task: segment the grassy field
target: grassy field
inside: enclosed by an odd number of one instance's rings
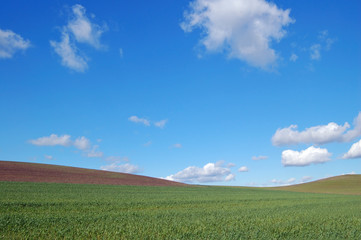
[[[326,193],[342,194],[361,195],[361,174],[354,174],[352,175],[343,175],[329,178],[316,181],[303,184],[294,185],[282,187],[276,187],[271,189],[278,190],[282,190],[300,192]]]
[[[361,239],[361,196],[303,193],[246,188],[226,187],[170,187],[91,185],[47,183],[0,182],[0,239],[228,239]]]

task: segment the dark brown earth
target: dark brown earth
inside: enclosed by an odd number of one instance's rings
[[[0,181],[34,182],[65,183],[90,184],[128,185],[151,186],[186,186],[186,184],[155,178],[131,174],[89,169],[54,165],[33,163],[16,162],[6,161],[0,161]]]

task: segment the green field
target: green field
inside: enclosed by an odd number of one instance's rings
[[[305,193],[299,193],[251,188],[194,186],[188,187],[158,187],[93,185],[42,183],[0,182],[0,239],[361,239],[361,196]]]
[[[361,174],[353,174],[351,175],[343,175],[329,178],[316,181],[303,184],[294,185],[282,187],[276,187],[271,189],[278,190],[282,190],[300,192],[326,193],[342,194],[361,195]]]

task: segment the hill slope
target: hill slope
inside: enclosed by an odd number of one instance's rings
[[[158,186],[185,186],[186,184],[150,177],[136,175],[130,174],[88,169],[71,167],[52,165],[47,164],[29,163],[20,162],[0,161],[0,181],[34,182],[43,182],[66,183],[93,184],[127,185]]]
[[[270,189],[281,190],[292,191],[297,192],[301,192],[324,193],[347,194],[357,195],[361,195],[361,174],[353,175],[343,175],[324,179],[312,182],[301,184],[282,187],[275,187]]]

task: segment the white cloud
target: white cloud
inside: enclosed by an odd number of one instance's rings
[[[268,159],[268,156],[264,156],[260,155],[261,156],[254,156],[253,155],[252,160],[256,161],[259,160],[264,160]]]
[[[81,57],[78,53],[78,49],[77,48],[73,42],[70,42],[69,35],[66,31],[67,30],[63,30],[62,35],[62,40],[59,42],[54,41],[50,41],[51,46],[53,47],[55,52],[61,57],[61,61],[62,65],[70,68],[79,72],[84,72],[88,67],[85,57]]]
[[[160,128],[164,128],[168,120],[166,119],[159,121],[154,123],[155,126]]]
[[[230,174],[226,176],[225,181],[231,181],[235,180],[235,175],[234,174]]]
[[[196,28],[202,29],[204,37],[200,42],[208,51],[212,52],[219,51],[219,52],[226,51],[231,58],[237,58],[257,67],[265,67],[275,62],[277,58],[276,51],[269,46],[273,40],[280,41],[286,34],[284,27],[295,21],[289,16],[290,10],[283,10],[278,8],[274,3],[270,3],[264,0],[194,0],[190,5],[190,9],[184,13],[185,20],[181,24],[181,28],[186,32],[190,32]]]
[[[198,182],[202,183],[207,182],[220,182],[233,180],[234,176],[231,172],[229,168],[223,167],[223,162],[216,163],[209,163],[201,168],[195,166],[191,166],[173,175],[167,176],[166,179],[168,180],[182,182],[189,182],[191,183]]]
[[[228,163],[227,166],[229,168],[235,167],[237,165],[233,163]]]
[[[120,57],[123,58],[124,54],[123,49],[121,47],[119,50]]]
[[[310,49],[310,58],[313,60],[319,60],[321,57],[320,51],[321,49],[321,45],[319,44],[315,44],[311,46]]]
[[[29,143],[39,146],[54,146],[58,145],[63,146],[68,146],[72,145],[71,136],[69,135],[65,135],[59,136],[55,134],[52,134],[48,137],[41,137],[37,139],[31,140],[29,140]]]
[[[309,176],[304,176],[303,178],[302,176],[301,183],[304,183],[309,181],[313,179],[313,177]]]
[[[144,144],[143,145],[143,146],[148,147],[152,144],[152,141],[149,141]]]
[[[360,136],[361,136],[361,111],[355,119],[354,119],[353,123],[354,129],[350,130],[343,135],[342,137],[342,141],[344,142],[348,142],[352,141],[356,138]]]
[[[141,170],[138,166],[127,163],[123,164],[120,164],[116,162],[109,165],[101,166],[100,168],[101,170],[117,172],[128,173],[132,173],[132,174],[141,172]]]
[[[88,63],[87,65],[88,58],[80,54],[76,43],[85,43],[97,49],[104,47],[100,42],[100,38],[103,32],[107,30],[107,26],[101,27],[96,24],[91,22],[89,18],[86,15],[86,11],[84,7],[78,4],[77,4],[72,7],[72,15],[70,20],[67,25],[62,27],[62,34],[60,42],[50,41],[50,45],[53,47],[55,52],[61,57],[62,61],[62,65],[70,68],[76,71],[83,72],[88,68]]]
[[[325,45],[324,48],[324,49],[328,51],[328,49],[329,51],[332,45],[336,40],[337,39],[331,38],[328,37],[329,33],[328,30],[323,30],[322,32],[321,30],[318,36],[319,40]]]
[[[342,158],[345,159],[361,158],[361,140],[359,140],[359,141],[353,144],[347,153],[344,154]]]
[[[337,39],[329,38],[328,35],[328,30],[324,30],[320,32],[318,36],[319,42],[312,45],[311,46],[309,50],[310,50],[310,58],[313,60],[319,60],[321,57],[321,51],[324,50],[328,51],[332,48],[331,47],[336,40]]]
[[[282,152],[282,164],[285,166],[307,166],[311,164],[316,164],[325,162],[330,161],[331,152],[330,154],[327,149],[317,148],[316,148],[312,146],[304,150],[300,151],[286,150]]]
[[[298,144],[303,143],[324,144],[332,142],[348,142],[353,140],[361,135],[361,111],[354,121],[354,129],[345,131],[350,128],[350,124],[346,122],[343,126],[332,122],[326,125],[321,125],[308,128],[306,130],[299,132],[297,129],[297,125],[292,125],[286,128],[278,129],[272,138],[273,145],[277,146]]]
[[[296,178],[291,178],[287,180],[286,183],[290,184],[295,182],[296,180]]]
[[[29,40],[25,40],[19,35],[10,30],[4,30],[0,29],[0,58],[12,58],[14,54],[18,51],[24,51],[28,48],[30,47],[30,42]]]
[[[295,62],[297,61],[298,57],[296,54],[292,53],[290,57],[290,61]]]
[[[179,143],[174,144],[172,147],[175,148],[182,148],[182,145]]]
[[[107,26],[101,27],[94,23],[92,23],[86,15],[86,10],[82,5],[77,4],[72,7],[73,14],[72,18],[69,22],[67,27],[74,36],[77,42],[86,43],[96,48],[102,47],[100,42],[100,38],[103,32],[107,30]]]
[[[90,143],[89,139],[88,139],[83,136],[78,138],[74,141],[73,145],[77,148],[81,150],[85,150],[90,148]]]
[[[296,178],[291,178],[285,181],[283,180],[275,179],[271,180],[271,182],[277,185],[289,185],[295,182],[296,180]]]
[[[44,155],[45,158],[49,160],[53,160],[53,156],[49,155]]]
[[[136,123],[141,123],[145,125],[146,126],[150,126],[150,124],[149,120],[148,120],[144,118],[140,118],[136,116],[132,116],[127,119],[130,121]]]
[[[65,135],[59,136],[55,134],[51,134],[50,136],[42,137],[33,140],[29,140],[29,143],[39,146],[56,146],[56,145],[68,147],[72,146],[80,150],[82,150],[86,157],[103,157],[103,152],[101,152],[97,150],[99,146],[97,145],[91,146],[91,144],[90,140],[83,136],[81,137],[76,138],[73,142],[70,135]]]
[[[239,168],[238,171],[239,172],[248,172],[249,171],[248,167],[244,166],[243,166]]]
[[[104,153],[103,155],[103,152],[96,150],[100,147],[98,145],[94,145],[92,149],[86,153],[87,157],[92,158],[99,158],[103,157]]]

